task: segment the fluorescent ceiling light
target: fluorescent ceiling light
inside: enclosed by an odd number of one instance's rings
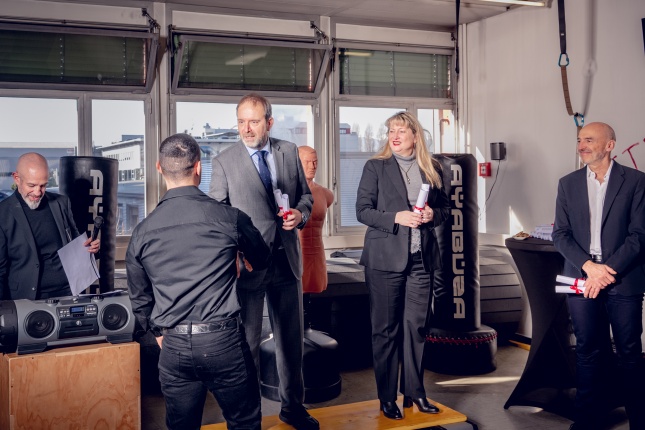
[[[354,51],[346,50],[344,53],[345,56],[365,57],[369,57],[373,56],[373,52],[359,51]]]
[[[519,0],[480,0],[480,2],[485,3],[499,3],[509,5],[535,6],[542,7],[546,5],[546,1],[539,1]]]

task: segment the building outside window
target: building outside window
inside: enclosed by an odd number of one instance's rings
[[[48,190],[56,192],[59,186],[58,174],[60,157],[78,155],[78,130],[77,99],[24,98],[20,97],[0,97],[0,200],[10,196],[15,188],[12,174],[15,170],[18,158],[26,152],[38,152],[47,159],[49,167],[49,175]]]
[[[117,191],[118,217],[116,224],[117,235],[130,235],[138,223],[144,218],[146,213],[145,198],[145,148],[146,144],[145,133],[145,104],[143,100],[115,100],[93,99],[92,104],[92,155],[115,159],[119,162],[118,167],[118,187]]]

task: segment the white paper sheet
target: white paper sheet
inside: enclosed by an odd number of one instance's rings
[[[78,295],[99,278],[99,273],[94,254],[88,252],[87,248],[83,244],[88,239],[86,235],[82,234],[66,245],[58,251],[59,256],[73,295]]]

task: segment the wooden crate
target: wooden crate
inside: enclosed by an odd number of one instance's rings
[[[107,343],[57,348],[40,353],[27,355],[5,354],[0,361],[0,429],[141,429],[139,344],[132,342],[113,345]]]

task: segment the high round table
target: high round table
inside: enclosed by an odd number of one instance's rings
[[[575,343],[566,302],[566,294],[555,293],[556,276],[562,273],[564,259],[554,247],[551,241],[529,238],[520,241],[509,237],[505,242],[516,265],[525,287],[532,315],[532,337],[530,351],[524,371],[514,390],[504,406],[505,409],[515,405],[535,406],[560,415],[571,418],[573,410],[573,399],[575,395]]]

